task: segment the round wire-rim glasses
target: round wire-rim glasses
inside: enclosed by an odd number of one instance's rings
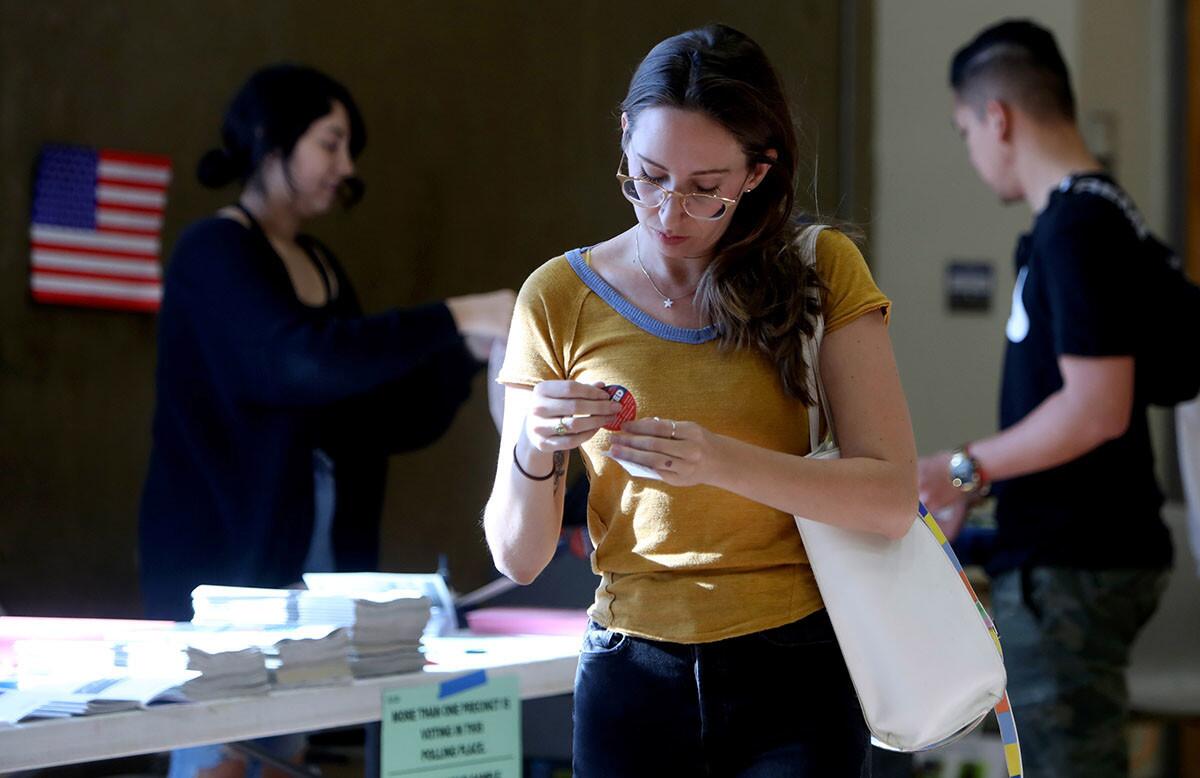
[[[627,173],[628,167],[627,154],[622,154],[616,175],[624,197],[636,206],[652,209],[661,207],[669,195],[680,198],[683,209],[692,218],[704,221],[716,221],[722,219],[728,212],[730,207],[737,204],[738,200],[701,192],[684,193],[668,189],[644,176],[632,176]]]

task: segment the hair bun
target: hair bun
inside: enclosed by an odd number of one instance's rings
[[[222,188],[235,180],[240,176],[235,162],[225,149],[211,149],[202,156],[197,167],[197,177],[202,185],[211,188]]]

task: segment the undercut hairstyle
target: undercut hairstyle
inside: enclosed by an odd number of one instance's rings
[[[1068,70],[1052,32],[1029,20],[1007,20],[985,29],[955,53],[950,66],[949,78],[951,87],[959,101],[981,112],[988,100],[995,100],[1015,105],[1039,120],[1076,120],[1076,107]]]

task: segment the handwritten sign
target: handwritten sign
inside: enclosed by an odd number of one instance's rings
[[[381,778],[522,778],[519,693],[516,677],[489,678],[483,670],[437,684],[383,692]]]

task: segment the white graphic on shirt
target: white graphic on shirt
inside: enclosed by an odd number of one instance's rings
[[[1006,334],[1009,341],[1015,343],[1021,343],[1028,334],[1030,325],[1029,318],[1023,303],[1023,290],[1028,268],[1023,266],[1019,271],[1013,291],[1011,312],[1006,327]]]

